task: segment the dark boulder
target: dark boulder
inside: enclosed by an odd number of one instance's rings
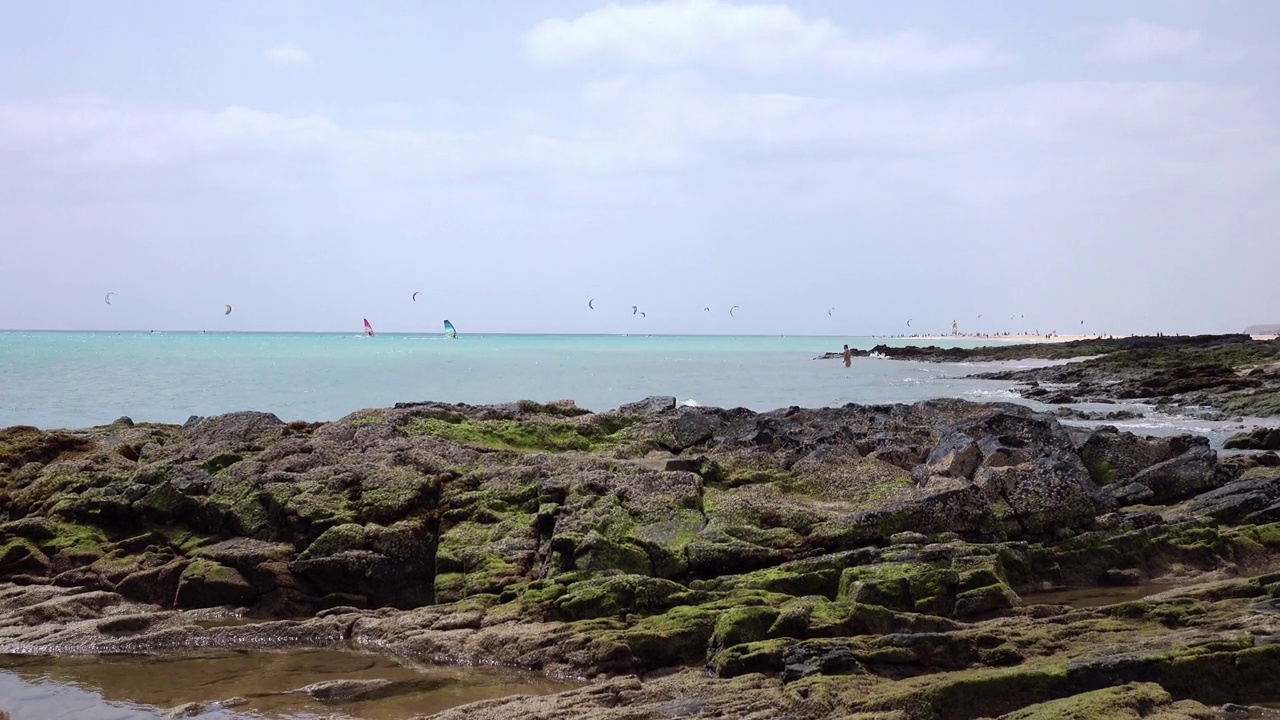
[[[412,607],[433,602],[435,542],[433,536],[415,521],[401,521],[390,526],[347,524],[331,527],[322,534],[289,565],[291,571],[310,582],[321,593],[354,593],[367,598],[374,604]]]
[[[784,682],[790,682],[817,674],[840,674],[855,673],[861,670],[865,672],[848,642],[830,641],[812,641],[807,643],[798,643],[787,648],[782,657],[783,667],[781,677]]]
[[[173,605],[182,608],[214,607],[223,605],[240,606],[250,605],[257,594],[256,589],[235,569],[207,560],[196,560],[187,566],[180,575]]]
[[[1182,454],[1194,447],[1207,447],[1208,440],[1196,436],[1184,435],[1169,437],[1144,437],[1121,431],[1112,426],[1102,426],[1085,435],[1085,440],[1079,447],[1078,453],[1095,482],[1101,485],[1124,484],[1146,469]]]
[[[1115,500],[1118,505],[1122,507],[1147,503],[1154,499],[1155,495],[1153,491],[1145,485],[1135,482],[1109,484],[1102,489],[1104,493]]]
[[[271,413],[246,411],[190,420],[184,427],[185,434],[192,444],[196,459],[203,461],[214,458],[221,454],[264,449],[269,444],[281,438],[288,425]]]
[[[1250,431],[1238,433],[1233,435],[1225,441],[1223,447],[1227,449],[1266,450],[1280,450],[1280,428],[1258,427]]]
[[[1188,504],[1188,509],[1192,514],[1208,516],[1221,523],[1232,524],[1260,524],[1280,521],[1280,472],[1273,471],[1268,474],[1238,480],[1196,496]]]
[[[691,411],[681,412],[670,428],[670,434],[674,444],[670,449],[675,452],[681,452],[687,448],[704,445],[710,442],[718,431],[724,424],[719,415],[707,412]]]
[[[1134,383],[1128,384],[1115,392],[1115,397],[1122,399],[1161,398],[1199,391],[1212,390],[1217,392],[1255,388],[1261,386],[1262,382],[1255,378],[1241,376],[1230,366],[1218,364],[1170,368],[1158,373],[1154,373]]]
[[[1207,438],[1196,438],[1194,445],[1181,454],[1145,469],[1132,478],[1133,482],[1147,487],[1153,492],[1152,503],[1169,504],[1188,499],[1217,486],[1216,454],[1209,446]]]
[[[970,479],[982,461],[983,457],[977,443],[970,435],[957,430],[945,436],[935,447],[926,460],[928,476],[938,476],[962,479]]]
[[[658,415],[671,411],[676,407],[676,398],[672,396],[651,396],[640,401],[621,405],[617,409],[617,413],[625,415],[639,415],[643,416]]]
[[[1100,491],[1080,464],[1042,458],[1034,462],[1004,466],[984,467],[975,477],[976,483],[994,504],[1007,507],[1006,530],[1013,537],[1044,537],[1089,527],[1096,516],[1113,510],[1116,504]]]

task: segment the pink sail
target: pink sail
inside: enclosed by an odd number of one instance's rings
[[[373,337],[375,334],[371,325],[367,319],[364,319],[364,333],[366,336]]]

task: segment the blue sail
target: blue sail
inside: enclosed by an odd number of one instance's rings
[[[454,327],[448,319],[444,320],[445,333],[446,337],[448,337],[452,339],[457,337],[457,333]]]

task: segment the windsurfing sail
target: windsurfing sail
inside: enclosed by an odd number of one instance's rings
[[[734,312],[741,307],[736,305],[731,307],[730,311],[730,315],[736,317],[736,313]]]
[[[232,306],[228,303],[225,307],[224,315],[229,315],[232,311]]]
[[[374,330],[368,320],[364,318],[364,336],[371,337],[375,336]]]
[[[411,300],[415,302],[418,295],[421,294],[420,291],[414,291],[411,296]]]
[[[597,301],[593,298],[589,300],[588,305],[589,309],[594,309],[594,302]]]
[[[457,334],[456,330],[453,325],[447,318],[444,322],[445,334],[447,338],[453,339],[457,339]]]
[[[110,298],[111,296],[117,294],[113,292],[109,292],[104,296],[104,300],[106,304],[110,305],[111,303]]]

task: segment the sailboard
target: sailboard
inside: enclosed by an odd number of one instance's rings
[[[364,318],[364,336],[371,337],[375,336],[374,330],[368,320]]]
[[[453,325],[448,319],[444,320],[445,336],[451,339],[457,339],[457,334],[456,330]]]

